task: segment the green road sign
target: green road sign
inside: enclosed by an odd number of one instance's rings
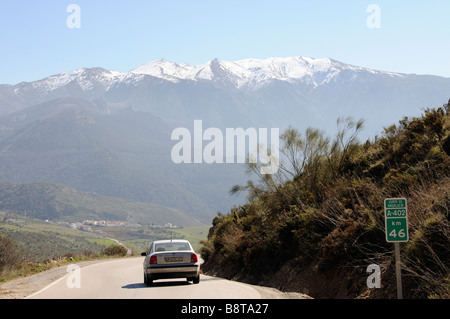
[[[386,238],[387,242],[408,242],[408,229],[407,206],[407,202],[405,198],[392,198],[390,199],[385,199],[384,205],[385,217],[385,224]]]

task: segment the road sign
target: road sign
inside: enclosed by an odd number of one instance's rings
[[[403,298],[402,288],[401,271],[400,248],[400,242],[407,242],[409,237],[408,233],[407,202],[405,198],[390,198],[384,200],[385,224],[386,238],[387,242],[393,242],[395,250],[397,287],[397,296],[399,300]]]
[[[405,198],[391,198],[389,199],[385,199],[384,204],[385,218],[385,222],[386,238],[387,242],[407,242],[409,238],[408,231],[407,203]]]

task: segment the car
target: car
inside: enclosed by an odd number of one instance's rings
[[[178,239],[171,239],[169,240],[158,240],[153,242],[147,252],[143,252],[141,255],[145,257],[143,264],[144,276],[144,283],[148,286],[152,286],[154,280],[172,278],[185,278],[195,284],[200,283],[200,265],[198,257],[189,241]]]

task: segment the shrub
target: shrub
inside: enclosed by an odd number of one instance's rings
[[[107,256],[125,256],[127,253],[127,248],[121,245],[112,245],[107,247],[103,250],[103,254],[104,254]]]
[[[22,256],[21,251],[13,240],[5,236],[0,234],[0,269],[7,267],[12,266],[22,261]]]

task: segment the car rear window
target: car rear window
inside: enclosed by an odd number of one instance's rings
[[[161,243],[155,244],[155,250],[156,252],[167,251],[190,251],[190,248],[188,244],[186,243],[182,243],[170,242],[168,243]]]

